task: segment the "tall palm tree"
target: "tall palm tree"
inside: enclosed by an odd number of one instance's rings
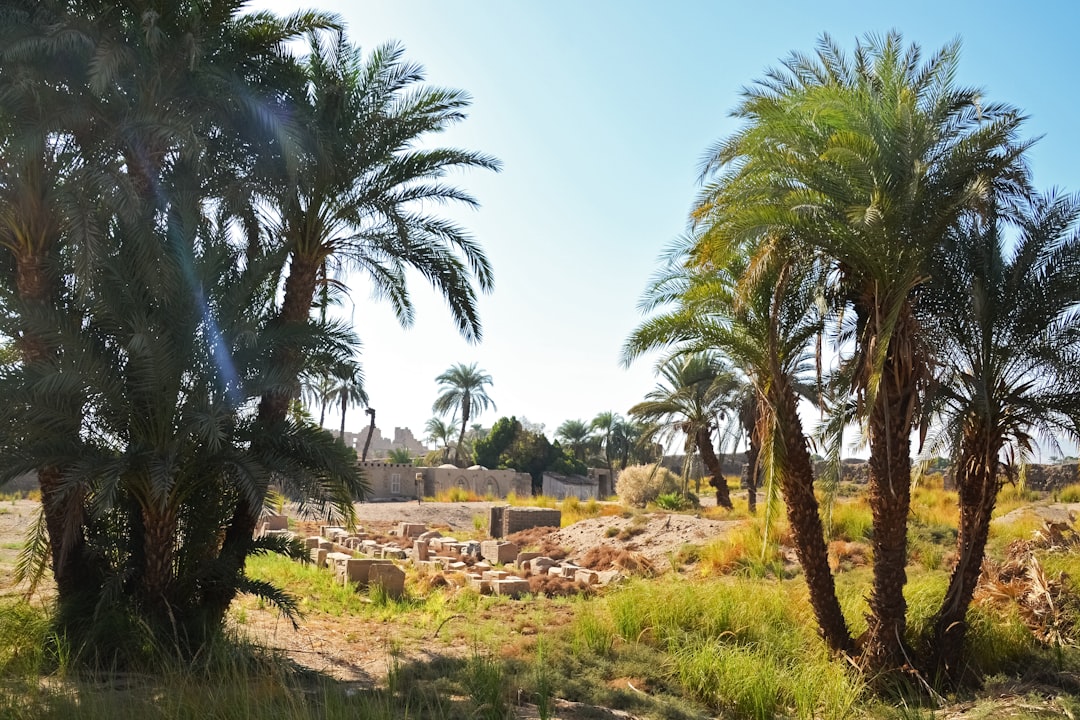
[[[752,383],[756,405],[755,434],[758,440],[769,511],[777,488],[783,495],[797,553],[807,583],[811,604],[826,642],[835,650],[850,651],[855,648],[835,592],[814,485],[814,477],[807,441],[797,409],[796,388],[811,362],[806,348],[823,327],[814,301],[817,288],[813,277],[794,274],[792,268],[775,268],[756,277],[754,283],[741,289],[738,282],[746,276],[746,265],[738,259],[724,269],[698,263],[690,253],[694,245],[694,238],[678,241],[668,252],[666,263],[649,286],[641,304],[643,311],[655,313],[637,328],[624,344],[623,357],[627,363],[652,349],[669,348],[682,353],[719,352],[729,359]]]
[[[326,411],[333,398],[333,393],[336,382],[330,373],[319,372],[311,376],[303,379],[301,383],[301,393],[308,403],[316,404],[319,408],[319,427],[324,426]]]
[[[453,444],[454,435],[458,432],[458,427],[455,421],[447,423],[437,417],[433,417],[426,422],[425,429],[429,442],[435,443],[437,447],[441,443],[443,447],[443,463],[449,462],[449,451]]]
[[[716,454],[714,435],[724,415],[730,413],[733,392],[737,386],[736,376],[717,355],[712,353],[699,353],[669,358],[657,368],[664,381],[646,395],[646,400],[630,408],[629,413],[648,424],[646,434],[659,438],[665,443],[680,434],[684,437],[684,450],[688,464],[695,451],[699,454],[711,477],[710,483],[716,490],[718,505],[732,509],[732,504],[720,461]]]
[[[579,461],[585,462],[591,431],[588,424],[581,420],[566,420],[556,430],[556,438],[562,441],[563,446],[569,449]]]
[[[470,365],[459,363],[452,366],[436,378],[436,382],[440,383],[440,393],[433,404],[433,411],[442,415],[461,409],[460,425],[461,429],[455,453],[455,460],[461,464],[461,451],[465,432],[470,420],[489,408],[496,409],[495,404],[487,394],[486,387],[492,385],[492,377],[479,369],[476,362]]]
[[[964,215],[985,207],[996,195],[1024,189],[1028,183],[1021,157],[1027,145],[1016,140],[1022,117],[1011,107],[987,102],[977,90],[954,86],[959,47],[955,42],[924,61],[918,45],[905,46],[897,33],[858,42],[851,58],[825,37],[814,56],[795,54],[747,91],[735,114],[745,121],[743,128],[714,148],[703,172],[708,181],[694,215],[702,228],[702,249],[712,244],[737,252],[750,251],[760,259],[777,250],[789,255],[793,246],[805,249],[798,255],[830,263],[838,299],[855,313],[854,350],[847,363],[869,441],[870,500],[874,521],[874,576],[865,656],[873,669],[899,668],[905,661],[906,525],[910,502],[910,437],[920,418],[920,392],[929,378],[929,354],[912,301],[913,294],[929,275],[931,254]]]
[[[307,323],[318,286],[334,268],[361,270],[373,284],[376,296],[389,299],[403,326],[412,323],[413,313],[404,274],[407,267],[419,271],[446,300],[460,331],[470,341],[481,338],[474,285],[484,291],[492,289],[492,270],[482,250],[462,228],[424,209],[452,201],[475,207],[476,201],[462,190],[441,181],[450,172],[471,167],[498,170],[498,162],[482,153],[446,148],[425,149],[425,139],[462,120],[470,99],[465,92],[421,86],[423,69],[405,61],[399,45],[379,46],[367,59],[339,33],[330,40],[313,39],[308,58],[308,91],[298,110],[312,126],[313,138],[293,172],[289,173],[271,198],[272,212],[278,216],[277,236],[289,251],[289,267],[280,314],[281,323],[293,325]],[[264,397],[261,410],[265,423],[281,420],[287,408],[288,388]],[[296,376],[296,358],[286,350],[279,356],[283,381]]]
[[[1035,449],[1035,437],[1080,438],[1080,334],[1073,319],[1080,302],[1080,200],[1074,197],[1048,196],[1031,200],[1019,222],[1019,235],[1011,252],[1005,250],[998,217],[972,222],[953,235],[935,257],[936,275],[919,298],[943,368],[934,403],[942,424],[939,440],[951,450],[960,508],[957,563],[932,629],[936,668],[955,682],[960,681],[967,612],[980,572],[992,514],[1003,474],[1002,465],[1027,456]],[[943,448],[930,446],[929,453]]]
[[[335,383],[332,393],[332,397],[339,405],[341,412],[339,438],[344,444],[345,422],[346,412],[349,405],[359,403],[366,404],[369,400],[364,384],[363,374],[359,364],[352,362],[339,364],[335,369],[334,374]]]

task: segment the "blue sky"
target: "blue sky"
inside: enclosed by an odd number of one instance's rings
[[[850,50],[857,37],[895,29],[930,53],[958,36],[963,41],[958,83],[983,88],[988,100],[1011,103],[1028,113],[1027,136],[1043,136],[1029,155],[1037,186],[1077,191],[1076,95],[1074,38],[1080,23],[1071,3],[947,2],[711,2],[416,0],[325,1],[304,6],[340,13],[354,42],[367,49],[394,39],[404,45],[407,58],[426,67],[429,83],[467,90],[475,99],[467,120],[442,136],[440,143],[487,152],[503,161],[502,173],[473,172],[452,178],[481,201],[479,211],[450,210],[446,213],[469,228],[495,265],[495,291],[481,300],[484,341],[472,346],[458,338],[445,308],[418,277],[411,278],[418,319],[410,330],[400,329],[387,306],[372,300],[360,277],[355,280],[347,312],[365,344],[362,360],[379,427],[389,436],[395,426],[410,426],[420,438],[438,388],[433,378],[455,362],[477,363],[494,378],[490,394],[499,408],[480,417],[486,426],[505,413],[545,424],[550,436],[564,419],[589,419],[605,409],[623,413],[655,385],[651,360],[643,359],[627,370],[619,366],[619,347],[640,318],[636,305],[664,247],[682,232],[696,192],[699,162],[708,147],[737,127],[729,117],[742,88],[794,50],[811,52],[823,32]],[[248,7],[288,13],[298,6],[263,0]],[[360,429],[366,418],[359,410],[347,418],[347,429]]]

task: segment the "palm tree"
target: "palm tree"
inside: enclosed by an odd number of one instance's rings
[[[452,366],[436,378],[436,382],[440,383],[440,393],[433,405],[433,411],[442,415],[461,409],[461,432],[455,452],[455,460],[461,464],[461,451],[465,432],[470,420],[489,408],[496,409],[495,404],[487,394],[486,387],[492,385],[492,378],[477,367],[477,362],[470,365],[459,363]]]
[[[43,465],[65,467],[60,492],[82,488],[87,497],[90,551],[83,557],[94,582],[80,591],[88,603],[69,629],[94,642],[105,663],[115,638],[94,635],[115,625],[100,621],[99,612],[130,612],[182,653],[196,653],[222,626],[225,611],[216,601],[224,589],[256,591],[291,612],[295,602],[271,586],[230,572],[219,537],[238,496],[251,496],[272,478],[307,502],[333,507],[347,523],[355,500],[365,489],[351,456],[326,433],[306,423],[285,422],[273,435],[258,426],[252,407],[264,389],[267,349],[280,340],[270,318],[280,258],[241,258],[227,234],[202,223],[185,229],[177,222],[162,230],[174,241],[153,255],[140,245],[157,240],[116,228],[115,250],[102,257],[80,293],[65,296],[65,313],[80,316],[76,323],[41,317],[42,324],[56,326],[65,351],[53,362],[28,364],[1,379],[12,404],[3,410],[6,431],[0,449],[5,474]],[[57,435],[51,429],[75,417],[85,432]],[[254,548],[286,550],[286,544],[267,540]]]
[[[809,367],[808,344],[823,327],[815,306],[816,281],[812,277],[793,275],[792,268],[773,270],[757,277],[753,284],[740,289],[737,284],[746,274],[746,266],[737,259],[723,271],[707,264],[699,265],[689,253],[695,246],[694,238],[677,242],[668,253],[667,262],[651,283],[641,303],[643,311],[657,313],[639,325],[624,345],[623,358],[628,363],[651,349],[674,348],[677,353],[719,352],[725,356],[750,380],[756,401],[754,431],[760,450],[760,465],[766,480],[767,522],[774,503],[772,499],[777,489],[783,494],[797,555],[807,583],[811,605],[826,641],[833,650],[850,651],[855,648],[835,592],[814,485],[814,476],[807,442],[797,410],[796,388]]]
[[[927,324],[944,367],[934,402],[942,423],[939,438],[951,451],[960,507],[957,562],[941,607],[934,620],[932,645],[937,670],[960,682],[967,610],[977,583],[1004,463],[1027,456],[1035,447],[1035,435],[1076,439],[1080,434],[1080,337],[1072,317],[1080,301],[1080,234],[1076,232],[1080,203],[1076,197],[1047,196],[1031,200],[1019,222],[1020,234],[1011,253],[1004,250],[998,218],[970,222],[943,245],[935,259],[936,275],[918,299],[930,318]],[[927,452],[942,449],[932,445]]]
[[[151,233],[165,213],[176,211],[177,170],[206,167],[204,183],[220,191],[220,181],[236,175],[237,166],[219,154],[242,127],[249,135],[267,130],[266,118],[285,116],[268,110],[283,93],[268,91],[266,83],[290,65],[284,50],[289,39],[328,23],[326,16],[298,15],[283,23],[267,12],[239,19],[240,2],[221,1],[202,5],[196,13],[190,6],[137,2],[122,5],[34,3],[9,4],[0,10],[0,69],[0,151],[6,166],[0,170],[0,213],[10,234],[3,241],[16,260],[18,288],[30,315],[54,310],[61,291],[58,259],[61,246],[72,264],[64,268],[71,282],[110,249],[103,228],[124,223],[128,231]],[[65,568],[81,566],[74,549],[82,543],[80,493],[58,493],[63,467],[41,467],[39,475],[61,603],[80,583],[69,582]],[[57,329],[36,324],[39,334],[18,333],[26,360],[55,360],[55,353],[43,340]],[[78,433],[79,423],[56,432]],[[9,125],[5,110],[19,121]]]
[[[703,230],[700,251],[714,245],[726,253],[749,251],[756,256],[755,266],[775,251],[790,257],[795,246],[800,257],[829,263],[837,300],[855,312],[854,347],[846,373],[858,398],[870,447],[870,499],[874,520],[874,576],[865,656],[873,669],[898,669],[905,661],[906,526],[910,500],[910,434],[919,421],[919,393],[929,379],[929,354],[911,298],[929,276],[931,254],[964,215],[984,207],[997,195],[1025,188],[1027,181],[1021,157],[1026,146],[1015,139],[1022,119],[1012,107],[986,102],[978,91],[954,86],[959,46],[955,42],[924,61],[917,45],[905,47],[898,33],[859,42],[850,58],[825,37],[814,56],[796,54],[745,93],[736,115],[746,121],[743,128],[713,149],[703,175],[709,179],[694,215]]]
[[[279,321],[292,325],[307,323],[318,285],[333,268],[362,270],[373,284],[376,295],[390,300],[401,323],[407,326],[414,316],[403,272],[409,267],[420,272],[446,300],[460,331],[469,340],[479,340],[481,333],[473,282],[482,290],[492,289],[492,273],[484,253],[462,228],[422,209],[450,201],[476,206],[469,194],[441,181],[447,173],[464,168],[498,169],[497,161],[481,153],[445,148],[423,149],[426,138],[463,119],[470,98],[461,91],[422,87],[423,69],[404,61],[402,48],[392,44],[378,48],[365,60],[340,32],[330,41],[312,40],[308,61],[308,91],[299,110],[312,125],[314,141],[302,155],[295,172],[277,184],[280,189],[271,200],[278,219],[276,233],[289,252],[289,267]],[[284,418],[288,394],[285,388],[262,399],[262,416],[267,423]],[[296,358],[285,350],[278,358],[284,380],[296,376]]]
[[[660,438],[665,443],[678,434],[683,435],[687,467],[695,451],[699,453],[711,477],[710,483],[716,490],[717,504],[729,509],[733,508],[720,461],[715,453],[714,434],[723,416],[731,410],[732,394],[738,384],[734,374],[716,354],[699,353],[669,358],[657,368],[664,381],[646,395],[646,400],[630,408],[630,415],[648,423],[647,435]]]
[[[556,430],[556,438],[562,441],[563,446],[570,450],[579,461],[585,462],[591,431],[589,425],[581,420],[566,420]]]
[[[335,384],[331,396],[339,405],[341,410],[341,419],[339,439],[344,444],[346,410],[350,404],[361,403],[365,404],[370,400],[363,386],[364,378],[359,364],[352,362],[339,364],[334,371]]]
[[[318,404],[319,409],[319,427],[324,426],[326,410],[333,398],[333,394],[336,383],[331,374],[320,372],[301,381],[301,394],[310,403]]]
[[[459,431],[456,422],[452,421],[449,423],[444,422],[441,418],[433,417],[426,422],[425,427],[425,432],[427,433],[428,441],[434,443],[437,447],[441,443],[443,446],[443,463],[449,463],[449,452],[453,442],[453,437]]]

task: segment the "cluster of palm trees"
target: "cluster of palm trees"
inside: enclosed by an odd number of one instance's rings
[[[753,387],[753,434],[764,478],[782,494],[818,624],[830,648],[857,656],[874,673],[912,666],[935,677],[962,680],[965,616],[978,578],[995,498],[1008,464],[1035,450],[1035,439],[1080,436],[1080,336],[1074,323],[1080,297],[1080,242],[1075,229],[1080,210],[1077,198],[1033,192],[1025,160],[1021,112],[954,83],[959,47],[954,43],[927,58],[895,33],[860,41],[850,56],[825,37],[814,54],[795,54],[747,90],[735,114],[744,125],[710,151],[702,173],[704,187],[693,214],[692,234],[673,245],[642,306],[652,314],[630,335],[623,352],[627,363],[652,348],[669,350],[675,368],[718,361]],[[829,569],[806,435],[797,409],[797,395],[813,397],[828,416],[821,440],[833,467],[838,467],[844,427],[857,422],[870,449],[868,498],[873,514],[873,575],[866,635],[853,639],[839,605]],[[927,638],[908,637],[904,594],[913,434],[929,457],[947,448],[960,495],[958,562]]]
[[[191,653],[218,630],[236,591],[258,591],[289,609],[289,596],[243,575],[247,555],[284,545],[252,537],[269,488],[278,485],[296,499],[346,516],[366,488],[352,453],[317,426],[289,412],[305,378],[334,377],[340,407],[364,401],[354,333],[322,313],[345,271],[357,270],[407,325],[413,313],[404,273],[414,268],[445,298],[464,337],[480,338],[475,295],[492,285],[491,269],[481,249],[464,230],[429,211],[443,201],[475,204],[470,196],[443,180],[448,171],[497,167],[496,160],[476,152],[431,146],[424,138],[462,119],[470,98],[460,91],[423,86],[423,72],[391,44],[365,56],[349,43],[336,17],[315,12],[242,14],[239,0],[171,4],[79,2],[10,2],[0,8],[0,245],[3,249],[0,332],[13,339],[19,361],[3,365],[0,382],[7,399],[0,424],[0,481],[33,470],[40,479],[44,522],[21,567],[30,574],[51,556],[62,629],[73,640],[94,637],[103,660],[134,628],[153,628],[177,648]]]
[[[605,411],[598,414],[589,422],[578,419],[565,420],[555,431],[555,438],[560,442],[562,447],[579,461],[591,466],[601,466],[609,470],[608,477],[612,478],[615,471],[633,464],[652,462],[658,460],[659,451],[652,441],[653,437],[643,423],[627,419],[612,411]],[[602,497],[614,494],[614,486],[598,489]]]

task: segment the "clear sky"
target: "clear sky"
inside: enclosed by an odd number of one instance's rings
[[[484,339],[475,346],[460,340],[442,302],[415,276],[410,279],[418,314],[413,328],[401,330],[387,305],[372,300],[361,278],[355,280],[347,312],[364,344],[362,362],[378,425],[388,437],[396,426],[409,426],[420,438],[437,392],[436,376],[452,364],[476,362],[494,378],[489,394],[499,407],[479,417],[486,426],[505,413],[545,424],[549,437],[564,419],[590,419],[605,409],[623,413],[655,385],[651,360],[643,359],[627,370],[618,363],[621,344],[641,318],[636,305],[664,247],[683,231],[696,192],[699,162],[708,147],[737,127],[729,117],[742,88],[794,50],[810,52],[824,32],[849,50],[857,37],[896,29],[930,53],[958,36],[963,43],[958,83],[982,88],[989,100],[1011,103],[1028,113],[1027,136],[1041,138],[1029,156],[1038,187],[1080,191],[1075,36],[1080,29],[1080,13],[1071,2],[902,2],[640,2],[632,0],[503,0],[323,0],[301,5],[340,13],[354,42],[367,49],[395,39],[404,45],[407,58],[425,66],[430,83],[467,90],[475,99],[467,120],[443,136],[440,143],[491,153],[504,163],[502,173],[472,172],[451,178],[476,196],[483,207],[475,211],[454,210],[447,213],[470,229],[494,263],[495,291],[480,302]],[[299,6],[276,0],[259,0],[248,7],[287,13]],[[358,430],[367,418],[358,410],[347,418],[347,429]]]

